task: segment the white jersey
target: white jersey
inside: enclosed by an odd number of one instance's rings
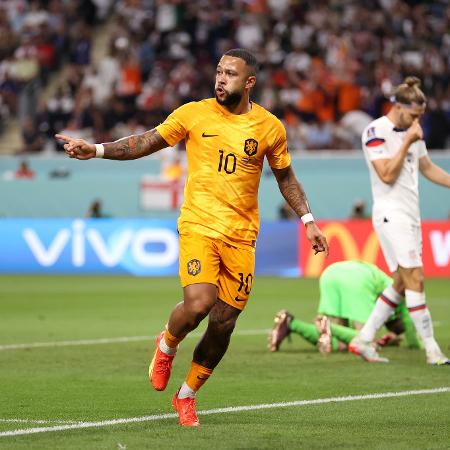
[[[420,223],[419,197],[418,186],[419,159],[428,154],[424,140],[418,140],[411,145],[404,160],[403,166],[397,179],[392,185],[383,182],[377,174],[373,166],[372,161],[392,158],[399,150],[405,136],[406,130],[397,129],[387,116],[382,116],[369,124],[362,134],[362,144],[367,164],[369,168],[373,199],[373,209],[372,213],[374,225],[383,221],[386,216],[392,213],[406,215],[415,223]]]

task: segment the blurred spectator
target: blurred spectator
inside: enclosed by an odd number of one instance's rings
[[[430,100],[427,113],[425,114],[423,126],[425,135],[425,139],[428,147],[434,149],[447,149],[450,142],[447,142],[449,135],[448,131],[450,126],[450,113],[446,114],[444,109],[441,107],[443,102],[432,99]]]
[[[6,118],[7,119],[9,115],[9,111],[7,105],[5,105],[1,96],[0,97],[0,133],[2,132],[6,122]]]
[[[364,130],[373,120],[371,116],[362,110],[352,110],[344,114],[338,122],[335,131],[335,135],[340,139],[347,142],[346,148],[361,148],[361,137]]]
[[[49,178],[54,179],[68,178],[70,176],[70,172],[68,169],[63,166],[62,166],[54,169],[49,172]]]
[[[33,153],[38,153],[44,149],[45,142],[43,137],[41,133],[31,117],[28,117],[23,124],[22,133],[23,146],[20,153],[24,153],[28,154]]]
[[[288,0],[169,0],[77,0],[66,2],[55,0],[16,0],[0,3],[0,97],[4,117],[37,115],[49,124],[47,129],[62,129],[75,118],[76,128],[81,133],[107,137],[131,120],[147,130],[160,122],[174,108],[184,103],[213,95],[211,85],[218,57],[229,48],[243,45],[256,54],[261,64],[253,99],[272,111],[285,123],[291,150],[360,148],[360,128],[372,119],[388,112],[390,90],[408,74],[420,77],[430,105],[423,122],[428,149],[445,148],[449,145],[450,95],[450,16],[447,2],[440,0],[426,2],[401,0],[340,1]],[[111,20],[108,56],[92,62],[92,38],[97,32],[95,26],[100,20]],[[43,110],[36,96],[50,74],[69,61],[65,77]]]
[[[49,28],[47,23],[43,23],[39,28],[39,33],[37,37],[36,48],[38,61],[40,68],[40,76],[42,84],[47,84],[48,79],[51,72],[56,66],[56,48],[51,36]]]
[[[112,0],[97,0],[94,4],[91,0],[75,0],[71,2],[62,2],[58,0],[14,0],[0,3],[0,102],[7,105],[9,114],[13,116],[17,113],[22,123],[30,116],[35,117],[41,87],[46,84],[51,73],[59,68],[62,62],[70,56],[76,64],[85,65],[90,63],[91,29],[97,20],[95,3],[101,4],[102,12],[110,10]]]
[[[101,200],[96,199],[92,202],[89,207],[86,213],[86,217],[89,218],[106,218],[110,217],[109,215],[104,213],[102,204]]]
[[[91,47],[90,36],[91,32],[87,25],[83,23],[78,23],[73,29],[73,37],[70,52],[71,58],[71,62],[77,65],[82,66],[88,66],[91,61]]]
[[[35,177],[35,172],[32,170],[30,168],[27,161],[23,160],[22,160],[19,165],[13,176],[17,179],[31,179]]]
[[[175,182],[180,181],[184,179],[186,173],[186,169],[179,154],[176,154],[172,159],[172,160],[167,163],[163,164],[162,172],[161,175],[165,180]]]
[[[116,92],[120,99],[121,99],[127,104],[134,106],[136,98],[140,94],[142,87],[141,76],[141,72],[138,60],[134,55],[128,55],[123,57],[120,65],[119,74],[119,78],[116,87]]]
[[[285,201],[279,208],[278,212],[278,216],[280,220],[294,220],[299,219],[297,215],[287,202]]]
[[[7,109],[7,115],[15,115],[17,111],[17,100],[19,92],[19,85],[15,78],[12,76],[13,68],[13,64],[11,60],[6,59],[0,63],[0,97],[1,101]]]
[[[352,206],[351,214],[350,214],[349,218],[352,219],[366,219],[370,217],[366,210],[366,202],[362,199],[356,199]]]
[[[14,60],[12,69],[15,80],[20,88],[18,102],[18,113],[22,123],[30,116],[34,117],[36,104],[38,99],[38,92],[40,87],[39,76],[39,68],[38,51],[31,34],[26,33],[22,35],[22,43],[14,53]]]
[[[91,90],[93,97],[93,103],[98,106],[102,106],[109,98],[111,94],[112,83],[105,79],[95,65],[92,65],[88,68],[87,68],[84,74],[81,88],[85,87]]]
[[[314,121],[305,125],[305,144],[307,149],[313,150],[317,150],[331,148],[335,148],[333,137],[333,125],[329,122],[324,122]]]

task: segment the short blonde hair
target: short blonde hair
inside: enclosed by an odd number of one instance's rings
[[[398,85],[394,90],[393,96],[395,102],[397,102],[409,105],[416,104],[420,106],[425,105],[427,99],[424,93],[420,88],[421,82],[419,78],[413,76],[409,76],[405,78],[402,84]]]

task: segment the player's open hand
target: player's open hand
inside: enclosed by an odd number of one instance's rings
[[[326,238],[322,233],[318,226],[317,226],[315,222],[310,222],[306,224],[306,236],[310,242],[313,250],[314,250],[315,254],[322,252],[325,252],[325,255],[328,256],[329,250],[328,244]]]
[[[73,138],[69,136],[60,134],[56,134],[54,138],[67,142],[63,145],[66,154],[71,158],[73,158],[81,160],[85,160],[93,158],[96,156],[96,149],[95,144],[91,144],[86,141],[82,139],[77,138]]]
[[[405,139],[408,139],[410,143],[414,143],[418,140],[422,140],[423,138],[423,131],[418,119],[415,119],[412,124],[408,129],[406,133]]]

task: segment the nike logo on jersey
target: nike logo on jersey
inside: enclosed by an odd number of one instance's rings
[[[220,135],[214,134],[208,134],[204,132],[203,131],[202,136],[203,138],[214,137],[218,136]]]
[[[246,300],[244,299],[240,299],[237,295],[235,298],[236,303],[237,302],[242,302]]]

